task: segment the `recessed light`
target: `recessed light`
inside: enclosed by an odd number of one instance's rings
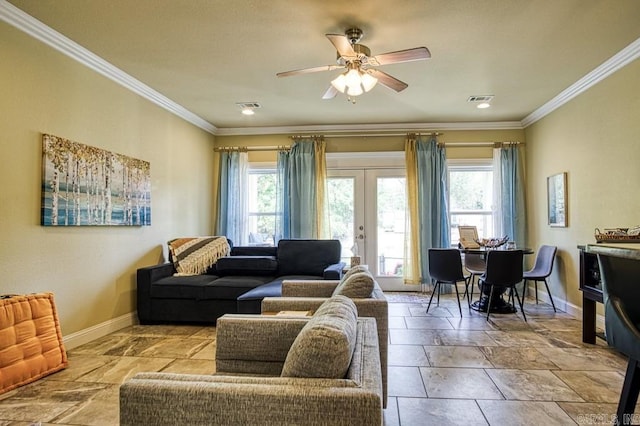
[[[255,109],[260,108],[262,108],[260,104],[256,102],[239,102],[235,104],[241,109],[241,113],[245,115],[254,115],[255,113]]]
[[[494,95],[471,95],[467,100],[467,102],[471,103],[475,103],[477,108],[482,109],[488,108],[491,106],[490,103],[494,97]]]

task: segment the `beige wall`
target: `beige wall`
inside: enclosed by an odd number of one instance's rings
[[[0,155],[2,159],[0,205],[0,293],[24,293],[50,291],[55,293],[63,334],[67,335],[135,311],[135,271],[139,267],[158,263],[162,255],[161,244],[176,236],[211,233],[213,161],[213,136],[182,120],[8,25],[0,23]],[[40,227],[41,133],[48,133],[150,162],[152,182],[152,227]]]
[[[552,293],[574,305],[581,306],[581,294],[578,289],[579,279],[578,273],[579,259],[576,244],[595,243],[594,228],[627,227],[640,224],[640,198],[637,193],[640,182],[640,74],[640,60],[636,60],[541,120],[526,129],[528,230],[530,242],[535,245],[546,244],[559,246],[559,258],[551,280]],[[568,228],[552,228],[547,225],[546,177],[559,172],[568,172]]]

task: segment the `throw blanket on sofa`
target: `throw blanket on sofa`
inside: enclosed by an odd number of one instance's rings
[[[193,275],[197,275],[205,273],[220,257],[227,256],[231,250],[226,237],[212,236],[214,237],[204,237],[180,238],[169,241],[168,244],[172,259],[178,276]]]

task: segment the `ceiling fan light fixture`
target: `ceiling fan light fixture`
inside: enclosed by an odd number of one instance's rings
[[[331,85],[337,90],[350,96],[358,96],[371,90],[377,84],[378,80],[374,77],[355,68],[351,68],[350,70],[337,76],[334,80],[331,81]]]
[[[353,68],[352,67],[345,75],[345,83],[349,88],[359,86],[361,85],[361,78],[360,73],[357,69]]]
[[[340,74],[335,79],[331,81],[331,85],[337,90],[342,93],[344,93],[346,89],[346,79],[345,74]]]
[[[349,96],[358,96],[364,93],[364,91],[361,85],[356,85],[354,86],[347,86],[347,89],[346,94]]]
[[[251,108],[243,108],[241,111],[242,114],[245,115],[250,116],[255,114],[255,111]]]
[[[365,92],[369,92],[377,84],[378,80],[378,79],[367,73],[362,73],[361,76],[361,81]]]

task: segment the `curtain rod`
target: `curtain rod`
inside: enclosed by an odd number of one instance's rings
[[[524,145],[524,142],[514,141],[502,141],[498,142],[444,142],[445,147],[467,148],[470,147],[488,147],[499,148],[506,145]],[[214,148],[214,152],[233,151],[270,151],[287,150],[291,148],[291,146],[283,145],[281,146],[260,146],[238,147],[218,147]]]
[[[437,132],[424,133],[418,132],[405,132],[401,133],[378,133],[380,134],[372,133],[342,133],[328,134],[322,135],[325,139],[330,138],[362,137],[382,137],[407,136],[412,134],[419,136],[437,136],[442,135],[445,133]],[[317,135],[296,135],[291,137],[292,139],[305,138],[309,138],[320,137]]]
[[[288,150],[292,147],[288,145],[283,145],[281,146],[260,146],[238,147],[215,147],[213,152],[236,151],[269,151]]]
[[[503,146],[514,145],[524,145],[524,142],[514,141],[500,141],[498,142],[445,142],[443,145],[453,147],[488,147],[499,148]]]

